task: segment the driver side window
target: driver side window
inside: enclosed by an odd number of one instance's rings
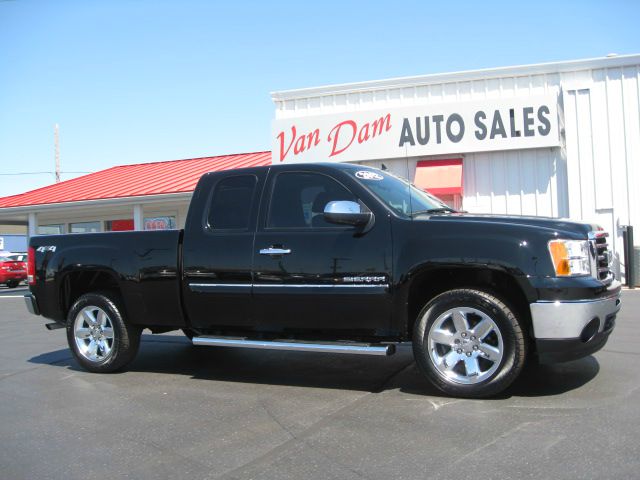
[[[324,208],[329,202],[342,200],[357,201],[352,193],[332,178],[321,174],[305,172],[285,172],[276,176],[267,223],[267,228],[336,228],[337,225],[326,222],[323,216]]]

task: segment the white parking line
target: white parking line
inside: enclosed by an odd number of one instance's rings
[[[24,298],[24,296],[22,295],[0,295],[0,299],[5,298]]]

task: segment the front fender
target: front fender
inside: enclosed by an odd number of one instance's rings
[[[469,222],[440,222],[434,220],[417,222],[400,222],[399,228],[394,230],[394,242],[397,271],[401,275],[409,275],[425,267],[435,267],[451,265],[459,265],[497,269],[514,276],[552,276],[551,264],[546,246],[548,236],[534,228],[525,226],[491,225]]]

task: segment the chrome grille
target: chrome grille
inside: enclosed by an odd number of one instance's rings
[[[601,231],[591,232],[589,236],[591,244],[592,260],[592,272],[593,276],[603,281],[609,280],[612,276],[610,269],[610,257],[609,246],[607,241],[608,233]]]

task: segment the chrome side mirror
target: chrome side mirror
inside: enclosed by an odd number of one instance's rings
[[[357,226],[366,225],[371,221],[373,214],[369,212],[362,211],[360,204],[352,201],[331,201],[324,207],[324,219],[328,222],[337,224],[341,224]]]

